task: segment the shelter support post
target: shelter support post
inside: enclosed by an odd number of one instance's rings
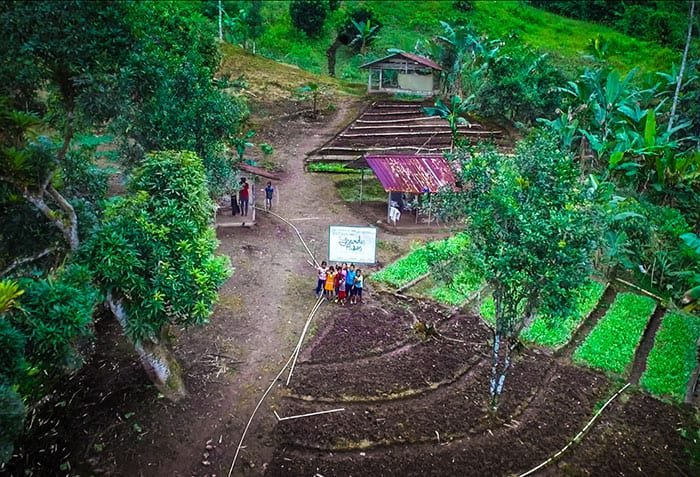
[[[257,198],[256,192],[257,184],[258,186],[257,176],[253,176],[252,179],[253,183],[252,192],[252,222],[255,223],[256,215],[256,205],[257,207],[256,196]]]
[[[391,201],[391,191],[389,191],[388,196],[387,215],[387,224],[390,223],[390,219]]]
[[[363,191],[364,173],[364,169],[361,169],[361,175],[360,190],[359,201],[360,205],[362,205]]]

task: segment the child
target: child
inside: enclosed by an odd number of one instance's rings
[[[336,265],[335,269],[334,286],[334,290],[336,298],[335,302],[338,302],[338,297],[340,280],[344,278],[342,278],[341,270],[341,266],[340,265]]]
[[[355,269],[354,264],[351,263],[346,273],[346,293],[349,298],[351,303],[353,302],[353,288],[355,277]]]
[[[326,279],[327,271],[327,266],[326,261],[322,261],[321,265],[317,268],[318,278],[315,292],[318,299],[323,292]]]
[[[342,270],[341,270],[338,288],[338,295],[337,302],[343,305],[345,304],[346,296],[346,281],[345,277],[342,273]]]
[[[274,191],[274,189],[271,182],[269,181],[268,180],[267,187],[264,189],[265,193],[265,207],[267,211],[271,210]]]
[[[363,277],[361,269],[357,268],[356,274],[354,282],[354,286],[353,303],[363,303],[362,296],[364,277]]]
[[[329,301],[333,299],[335,287],[334,286],[334,282],[336,274],[332,265],[328,270],[326,274],[325,289],[326,297]]]

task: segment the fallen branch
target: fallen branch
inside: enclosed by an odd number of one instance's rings
[[[57,250],[57,247],[49,247],[34,255],[17,259],[12,262],[9,266],[0,273],[0,277],[4,276],[17,267],[23,264],[31,262],[39,259]]]

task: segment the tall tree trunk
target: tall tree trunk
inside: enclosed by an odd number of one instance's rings
[[[668,124],[667,132],[671,131],[675,117],[677,105],[682,84],[683,75],[687,60],[688,51],[692,36],[692,27],[694,14],[695,0],[692,0],[690,4],[689,13],[689,19],[687,37],[681,64],[676,85],[673,101]]]
[[[186,390],[182,379],[180,366],[168,348],[160,341],[149,339],[133,343],[141,362],[147,375],[162,394],[167,398],[173,401],[177,401],[186,396]],[[121,300],[115,297],[110,293],[107,297],[107,302],[113,314],[126,334],[127,323],[129,318]]]
[[[510,343],[509,339],[501,335],[498,331],[494,331],[494,338],[492,350],[492,369],[490,381],[490,411],[494,416],[497,412],[500,402],[500,398],[503,392],[505,380],[512,361],[512,352],[514,348]]]
[[[336,53],[341,44],[341,43],[337,36],[334,41],[326,51],[328,70],[328,75],[335,78]]]

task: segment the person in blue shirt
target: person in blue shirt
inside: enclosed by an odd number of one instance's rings
[[[354,295],[354,289],[355,277],[356,273],[354,264],[350,264],[347,270],[346,277],[346,294],[350,302],[353,302],[352,298]]]
[[[271,210],[274,191],[274,189],[270,181],[268,181],[267,186],[264,190],[265,192],[265,205],[267,211]]]

